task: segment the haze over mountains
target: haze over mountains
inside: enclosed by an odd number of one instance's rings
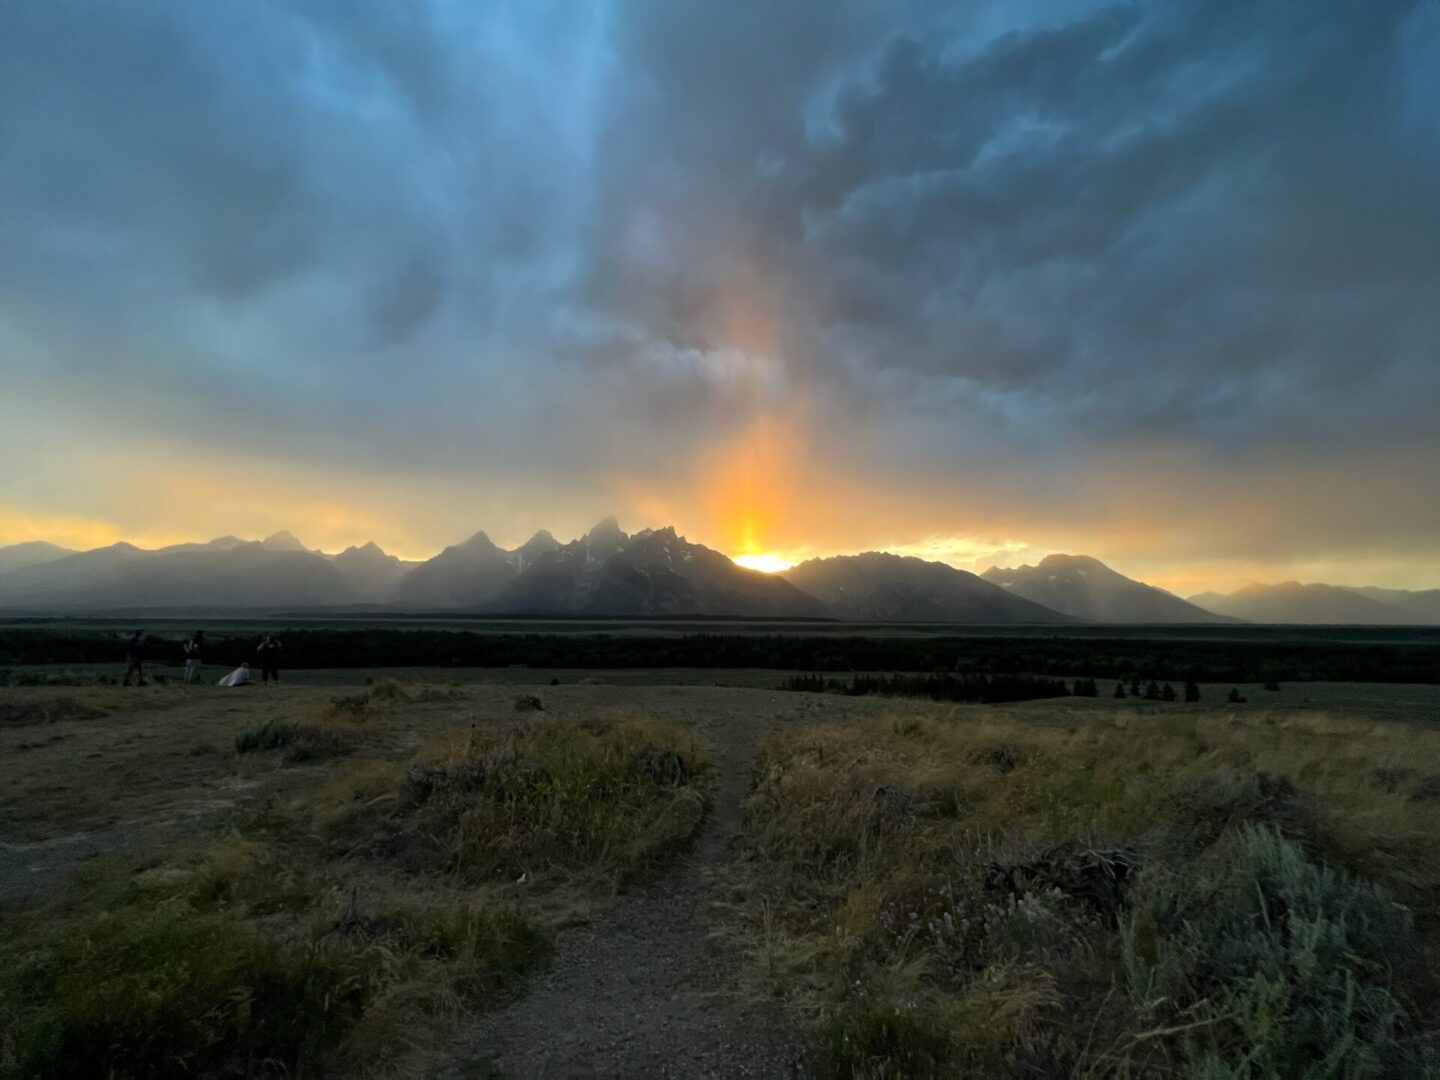
[[[871,552],[858,555],[811,559],[782,573],[785,578],[823,603],[831,612],[842,618],[868,621],[990,623],[1049,623],[1074,621],[1069,616],[1005,591],[976,575],[939,563],[887,553]]]
[[[356,610],[550,616],[706,616],[989,624],[1286,622],[1291,623],[1440,624],[1440,592],[1291,584],[1251,586],[1231,594],[1208,593],[1185,599],[1120,574],[1088,555],[1051,555],[1035,566],[992,568],[979,576],[942,563],[880,552],[812,559],[774,575],[740,567],[722,553],[687,540],[668,527],[627,534],[609,517],[583,536],[564,544],[543,529],[517,549],[500,548],[482,531],[422,562],[405,562],[369,542],[332,555],[310,549],[287,531],[253,542],[232,536],[147,550],[123,542],[81,553],[38,541],[0,548],[0,610],[25,613],[69,613],[153,610]]]
[[[1291,581],[1277,584],[1254,584],[1228,594],[1209,592],[1190,597],[1191,602],[1213,611],[1251,622],[1279,623],[1394,625],[1440,625],[1440,590],[1411,591],[1358,587],[1343,587],[1317,583],[1307,584]]]
[[[1234,621],[1227,617],[1188,602],[1168,592],[1121,575],[1096,559],[1081,555],[1054,554],[1043,559],[1038,566],[1025,565],[1017,568],[992,567],[983,574],[985,580],[1052,610],[1081,619],[1099,622],[1168,623],[1214,623]]]

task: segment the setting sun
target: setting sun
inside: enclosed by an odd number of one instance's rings
[[[772,552],[773,553],[757,553],[733,556],[732,561],[738,565],[745,568],[770,573],[774,573],[786,570],[793,566],[794,562]]]

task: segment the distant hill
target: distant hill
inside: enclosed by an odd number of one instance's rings
[[[1411,613],[1420,623],[1440,625],[1440,589],[1414,591],[1368,587],[1347,587],[1352,592]]]
[[[89,601],[95,590],[113,582],[126,564],[150,554],[129,543],[120,542],[113,545],[68,555],[61,558],[29,566],[0,575],[0,606],[14,608],[57,608],[80,609],[100,606]]]
[[[653,615],[730,615],[740,617],[822,617],[828,614],[823,605],[779,577],[741,568],[721,553],[679,537],[673,528],[645,530],[629,538],[612,518],[600,523],[582,538],[540,554],[483,607],[491,612],[516,614]]]
[[[75,553],[71,550],[46,541],[29,541],[6,546],[0,546],[0,575],[13,571],[54,561]]]
[[[1089,556],[1057,554],[1046,557],[1036,566],[1025,565],[1018,568],[993,567],[982,575],[986,580],[1015,594],[1064,614],[1093,621],[1111,623],[1216,623],[1232,621],[1227,615],[1184,600],[1168,592],[1127,577]]]
[[[1438,620],[1424,611],[1380,600],[1359,590],[1319,583],[1307,584],[1291,581],[1277,584],[1254,584],[1229,594],[1206,593],[1191,597],[1191,601],[1214,611],[1250,621],[1265,623],[1395,625],[1434,623]],[[1408,595],[1423,597],[1424,593]]]
[[[0,576],[0,606],[13,609],[64,610],[106,610],[160,607],[252,608],[282,606],[329,606],[353,602],[355,598],[342,576],[327,559],[304,551],[272,551],[255,541],[234,547],[147,552],[126,543],[76,554]]]
[[[1074,621],[1070,617],[1011,593],[973,574],[941,563],[887,553],[869,552],[864,554],[811,559],[782,573],[785,578],[842,618],[872,621],[986,623],[1060,623]]]

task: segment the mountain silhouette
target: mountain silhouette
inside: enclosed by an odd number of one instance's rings
[[[627,535],[610,516],[576,539],[563,544],[543,529],[514,550],[503,549],[483,531],[421,563],[405,563],[371,542],[330,555],[309,549],[287,530],[253,542],[230,536],[148,550],[124,542],[77,553],[41,540],[0,547],[0,609],[14,612],[71,614],[142,609],[287,610],[357,607],[495,615],[580,616],[729,616],[743,618],[838,618],[858,621],[1040,624],[1085,621],[1116,623],[1288,622],[1293,623],[1440,624],[1440,592],[1297,584],[1255,585],[1228,595],[1206,593],[1186,600],[1119,574],[1090,556],[1052,555],[1035,567],[993,568],[979,576],[936,562],[880,552],[812,559],[776,575],[741,568],[722,553],[686,539],[671,526]]]
[[[46,541],[28,541],[11,545],[0,547],[0,575],[57,560],[75,553],[74,551]]]
[[[373,603],[386,603],[391,599],[408,569],[398,557],[386,553],[372,541],[362,546],[351,546],[333,557],[332,564],[346,584],[356,600]]]
[[[396,606],[418,610],[436,610],[450,608],[475,608],[489,600],[514,577],[515,568],[507,553],[493,543],[482,530],[460,544],[448,547],[431,559],[411,568],[400,581],[391,600]]]
[[[610,517],[579,539],[543,554],[484,606],[493,613],[568,615],[730,615],[740,617],[822,617],[828,614],[823,605],[781,578],[739,567],[723,554],[680,537],[673,528],[645,530],[629,538]]]
[[[870,621],[992,623],[1051,623],[1072,621],[1068,617],[1007,591],[973,574],[942,563],[878,552],[870,552],[858,555],[817,558],[803,562],[783,573],[785,578],[842,618]]]
[[[125,543],[74,555],[0,576],[0,604],[13,609],[108,610],[136,608],[205,607],[238,609],[283,606],[328,606],[352,602],[351,589],[328,559],[305,551],[271,551],[258,542],[249,542],[230,548],[147,552]]]
[[[1060,613],[1091,621],[1114,623],[1221,623],[1233,620],[1162,590],[1122,575],[1091,556],[1056,554],[1045,557],[1037,566],[1024,565],[1017,568],[992,567],[982,575],[987,581]]]
[[[1306,584],[1291,581],[1277,584],[1254,584],[1228,594],[1206,593],[1191,597],[1192,602],[1221,613],[1260,623],[1384,625],[1433,624],[1440,621],[1434,614],[1401,606],[1349,588],[1318,583]]]
[[[300,540],[287,530],[281,530],[264,539],[261,543],[265,550],[276,552],[309,552]]]
[[[1414,616],[1416,622],[1428,625],[1440,625],[1440,589],[1421,590],[1416,591],[1370,587],[1347,587],[1349,591],[1397,608]]]

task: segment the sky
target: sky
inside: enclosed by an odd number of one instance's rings
[[[0,4],[0,543],[42,538],[80,547],[292,532],[327,551],[372,539],[404,557],[424,557],[481,529],[512,545],[542,527],[569,538],[611,513],[628,529],[666,525],[730,554],[790,560],[883,547],[977,569],[1076,551],[1182,593],[1290,578],[1400,587],[1440,587],[1440,1],[1172,0],[1152,3],[617,0],[472,4],[458,0],[10,0]]]

